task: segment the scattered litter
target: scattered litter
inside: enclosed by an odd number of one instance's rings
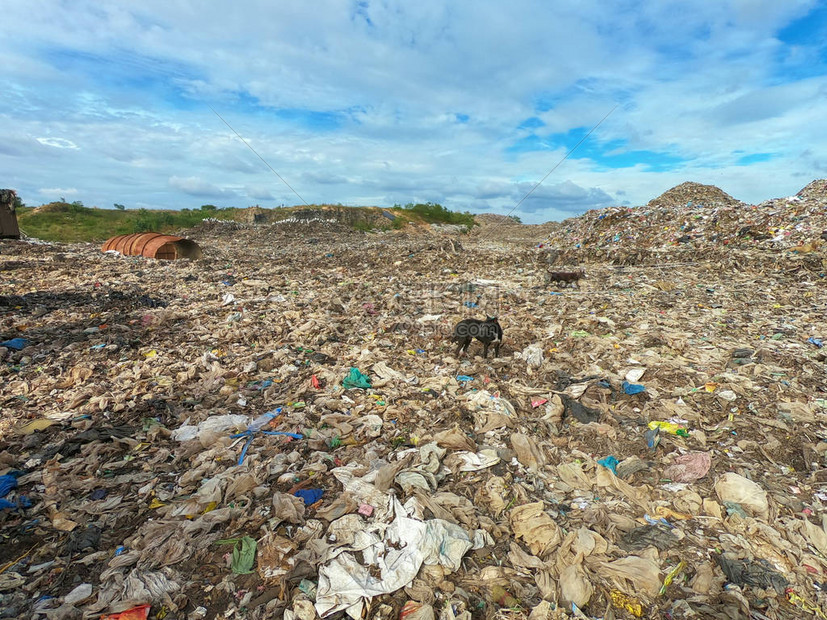
[[[618,461],[614,456],[610,455],[597,461],[599,465],[603,466],[610,470],[613,474],[617,475],[617,471]]]
[[[255,539],[246,536],[238,539],[227,539],[215,541],[217,545],[233,545],[231,565],[231,569],[234,574],[248,574],[253,572],[253,566],[255,562],[255,558],[257,545]]]
[[[729,502],[743,508],[747,513],[764,518],[767,517],[769,508],[767,494],[757,483],[733,472],[729,472],[720,476],[716,481],[714,487],[716,493],[722,502]]]
[[[346,389],[355,389],[353,388],[367,389],[371,388],[371,381],[369,377],[363,374],[356,368],[351,368],[347,376],[343,379],[342,384]]]
[[[89,583],[83,583],[75,588],[64,597],[64,603],[70,605],[75,605],[89,598],[93,592],[93,586]]]
[[[19,338],[14,338],[4,341],[0,342],[0,347],[4,347],[16,351],[20,351],[28,345],[28,341],[26,339],[18,337]]]
[[[629,395],[633,395],[642,393],[646,391],[645,385],[629,383],[628,381],[625,381],[621,384],[625,394]]]
[[[704,477],[710,469],[712,463],[711,456],[705,452],[695,452],[688,454],[677,456],[672,464],[664,470],[663,476],[677,482],[685,483],[692,482]]]
[[[304,501],[305,505],[312,505],[319,501],[322,497],[324,493],[324,489],[300,489],[293,494],[298,497]]]
[[[649,430],[658,430],[659,432],[663,432],[684,437],[689,437],[689,432],[685,427],[671,422],[659,421],[653,421],[648,424]]]
[[[827,181],[817,181],[791,199],[747,206],[710,186],[682,185],[640,208],[612,207],[544,226],[524,226],[484,214],[470,234],[408,228],[366,235],[313,208],[281,224],[206,222],[185,234],[203,249],[202,259],[165,261],[99,252],[98,246],[1,240],[0,339],[0,616],[50,618],[233,618],[303,620],[332,616],[386,620],[625,618],[824,618],[827,545],[827,399],[824,394],[825,245],[814,245],[827,228]],[[458,353],[453,326],[496,316],[503,333],[494,355]],[[570,282],[545,280],[550,271],[589,275]]]
[[[102,620],[147,620],[152,605],[144,604],[132,608],[119,613],[107,614],[101,617]]]
[[[783,594],[789,584],[788,580],[780,573],[771,568],[768,562],[764,561],[753,562],[740,560],[727,554],[715,555],[715,560],[729,581],[740,586],[753,586],[764,589],[772,588],[779,594]]]

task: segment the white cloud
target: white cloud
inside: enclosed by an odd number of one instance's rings
[[[42,188],[37,190],[39,194],[50,199],[56,199],[62,197],[70,197],[77,196],[80,192],[75,188]]]
[[[79,148],[76,144],[69,140],[60,138],[36,138],[37,141],[44,145],[62,149],[72,149],[76,150]]]
[[[565,217],[571,217],[591,208],[608,206],[620,203],[617,199],[598,187],[583,187],[569,180],[560,183],[546,186],[542,185],[532,192],[519,206],[522,213],[533,213],[551,208],[559,214],[566,214]],[[526,189],[526,195],[531,190],[533,186],[526,187],[530,184],[521,184],[521,189]]]
[[[225,197],[230,193],[226,190],[222,189],[215,185],[195,176],[185,177],[173,176],[169,178],[169,186],[191,196],[202,197]]]
[[[4,26],[22,36],[0,41],[5,83],[0,93],[0,167],[29,203],[42,187],[74,186],[85,204],[144,204],[173,207],[196,204],[198,198],[242,206],[251,201],[294,204],[300,201],[208,108],[212,105],[303,198],[312,203],[375,204],[431,200],[459,209],[507,212],[561,159],[574,140],[619,103],[612,116],[517,209],[526,222],[565,216],[611,201],[641,204],[686,179],[715,184],[743,200],[754,201],[793,193],[827,169],[827,71],[822,40],[782,42],[780,30],[819,4],[813,0],[727,0],[713,4],[704,0],[608,3],[586,0],[573,4],[520,0],[505,4],[469,2],[357,3],[333,0],[321,3],[240,1],[221,15],[189,4],[152,0],[134,6],[79,2],[9,0],[4,6]],[[511,147],[533,134],[549,149],[517,152]],[[675,166],[652,170],[650,153],[671,155]],[[771,161],[739,166],[744,155],[772,153]],[[533,128],[517,129],[528,118],[541,119]]]
[[[265,187],[253,187],[247,186],[244,190],[247,196],[251,198],[256,200],[267,201],[273,201],[274,197],[272,191]]]

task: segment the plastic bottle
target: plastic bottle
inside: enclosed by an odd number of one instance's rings
[[[276,418],[281,412],[281,408],[277,408],[276,410],[265,413],[258,417],[249,424],[247,430],[253,432],[257,432],[268,426],[272,420]]]

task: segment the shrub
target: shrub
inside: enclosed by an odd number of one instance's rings
[[[146,232],[153,231],[154,227],[154,221],[152,216],[147,209],[141,207],[138,211],[138,216],[134,224],[134,232]]]
[[[66,210],[70,213],[78,214],[91,212],[91,209],[84,207],[83,202],[81,201],[75,201],[70,204],[66,205]]]
[[[430,224],[435,222],[462,225],[471,227],[476,223],[473,215],[467,212],[461,213],[451,211],[437,203],[426,202],[428,203],[409,203],[403,208],[417,214]]]
[[[374,227],[368,222],[362,220],[358,220],[353,224],[353,228],[358,231],[365,232],[369,233],[374,231]]]

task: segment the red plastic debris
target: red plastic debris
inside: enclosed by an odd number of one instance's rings
[[[105,615],[101,616],[101,620],[147,620],[151,606],[148,604],[144,604],[119,613]]]

